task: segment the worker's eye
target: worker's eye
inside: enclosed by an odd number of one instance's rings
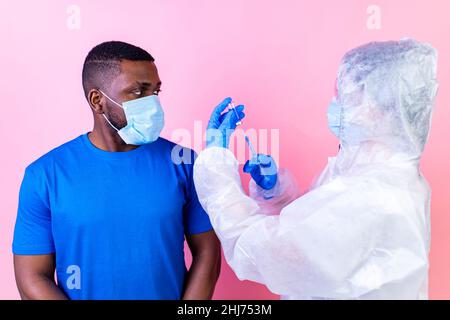
[[[159,95],[159,93],[163,90],[159,89],[157,89],[153,91],[154,96],[155,95]]]

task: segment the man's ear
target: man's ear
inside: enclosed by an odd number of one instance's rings
[[[95,89],[91,89],[88,94],[88,101],[90,106],[94,112],[98,114],[102,114],[104,113],[103,104],[103,95],[99,90]]]

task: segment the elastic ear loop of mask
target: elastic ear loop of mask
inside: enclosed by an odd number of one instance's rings
[[[105,94],[105,97],[118,106],[122,108],[123,108],[122,106],[112,99],[106,94],[101,90],[99,90],[104,96]],[[105,119],[109,124],[109,125],[117,131],[118,131],[120,130],[116,128],[109,120],[105,115],[104,113],[102,114]]]

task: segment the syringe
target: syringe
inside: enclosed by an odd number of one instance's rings
[[[252,159],[257,159],[257,154],[254,148],[247,135],[244,135],[245,140],[247,143],[252,154]]]
[[[246,141],[249,147],[252,154],[252,159],[257,159],[257,154],[254,148],[247,135],[244,134],[245,141]],[[233,110],[238,120],[236,123],[237,126],[242,124],[242,122],[235,108],[235,104],[233,100],[228,106],[228,108]]]

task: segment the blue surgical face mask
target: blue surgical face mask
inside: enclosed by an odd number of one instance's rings
[[[327,115],[328,121],[328,125],[330,129],[338,138],[340,137],[341,119],[341,112],[342,108],[340,104],[337,103],[336,98],[333,98],[328,108]]]
[[[107,122],[114,128],[125,143],[133,145],[140,145],[150,143],[156,140],[159,136],[164,126],[164,114],[158,95],[152,95],[124,102],[121,105],[112,99],[101,90],[99,91],[112,102],[123,109],[127,120],[127,125],[121,129],[117,129],[108,119],[103,113],[103,115]]]

